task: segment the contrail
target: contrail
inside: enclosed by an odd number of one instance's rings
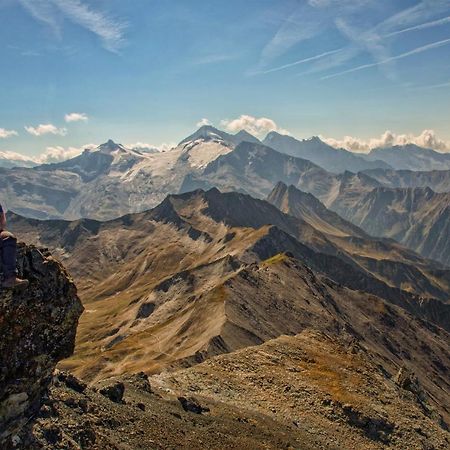
[[[394,56],[378,62],[367,64],[359,66],[340,72],[325,76],[320,79],[324,80],[340,76],[346,74],[370,68],[374,67],[411,56],[420,53],[446,45],[450,43],[450,38],[443,40],[439,41],[416,48],[412,50],[396,56]]]

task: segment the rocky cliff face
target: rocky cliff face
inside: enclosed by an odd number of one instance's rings
[[[48,254],[43,253],[36,248],[20,245],[18,255],[19,274],[30,281],[29,287],[23,291],[0,290],[0,448],[5,449],[22,445],[16,435],[29,423],[39,409],[57,363],[73,353],[77,324],[83,308],[77,294],[75,286],[64,268]]]

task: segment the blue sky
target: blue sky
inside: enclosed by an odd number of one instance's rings
[[[450,0],[269,0],[0,0],[1,71],[0,76],[0,150],[35,156],[50,148],[63,154],[89,143],[100,143],[110,138],[127,144],[142,142],[157,145],[177,142],[190,133],[203,118],[223,128],[236,129],[240,123],[260,133],[274,128],[288,131],[299,138],[318,135],[341,140],[345,135],[364,145],[384,139],[381,135],[388,129],[395,139],[419,138],[424,130],[432,130],[426,136],[434,141],[430,145],[450,152]]]

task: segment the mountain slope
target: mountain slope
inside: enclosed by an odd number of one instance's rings
[[[208,189],[212,187],[216,187],[223,191],[245,192],[255,197],[264,198],[269,194],[275,184],[280,181],[290,184],[305,186],[314,185],[317,191],[329,192],[334,182],[335,176],[309,161],[280,153],[264,145],[247,142],[242,142],[232,152],[221,156],[207,166],[201,173],[186,177],[181,188],[181,192],[188,192],[197,188]]]
[[[305,192],[311,193],[329,208],[336,209],[345,208],[358,200],[361,194],[368,192],[382,184],[364,172],[354,173],[348,171],[336,175],[325,170],[310,161],[281,153],[264,145],[245,142],[239,145],[231,152],[221,156],[209,164],[199,173],[187,175],[179,191],[186,192],[200,188],[205,190],[216,187],[223,191],[233,191],[247,193],[258,198],[266,198],[270,193],[274,185],[280,181],[286,184],[295,186]]]
[[[283,135],[276,132],[270,132],[262,143],[282,153],[290,155],[295,157],[309,160],[328,171],[335,173],[339,173],[347,171],[356,172],[369,169],[378,168],[390,168],[389,164],[375,158],[368,160],[358,155],[346,150],[332,147],[322,141],[317,137],[301,141],[287,135]]]
[[[443,386],[448,386],[444,372],[437,374],[432,362],[420,348],[420,339],[425,337],[420,324],[399,314],[390,325],[372,322],[380,313],[366,311],[364,327],[377,327],[380,340],[385,336],[385,342],[378,345],[373,341],[369,329],[363,336],[355,329],[348,330],[348,325],[329,333],[318,332],[314,324],[295,337],[284,336],[261,345],[211,359],[200,365],[174,374],[165,374],[153,378],[161,388],[182,389],[186,386],[196,386],[200,395],[239,406],[245,397],[247,407],[286,423],[294,422],[296,427],[320,435],[319,430],[330,439],[334,448],[382,449],[388,446],[394,448],[417,448],[428,445],[435,439],[435,446],[445,448],[448,444],[448,433],[445,426],[448,415],[448,392]],[[447,365],[445,335],[438,336],[440,359]],[[414,363],[408,364],[408,356],[401,354],[401,349],[412,349]],[[413,424],[418,419],[425,436],[418,434]],[[393,311],[384,314],[384,320],[397,314]],[[266,286],[269,297],[273,289],[269,282]],[[430,430],[425,433],[424,423],[429,424]]]
[[[450,188],[450,180],[447,171],[425,172],[399,172],[375,170],[355,174],[348,172],[331,177],[327,174],[313,174],[309,180],[300,179],[294,186],[317,197],[328,209],[335,212],[348,221],[361,228],[370,235],[393,239],[426,258],[431,258],[448,266],[450,264],[448,242],[448,192]],[[426,186],[428,184],[438,185],[443,192],[435,193],[428,187],[406,188],[384,188],[383,183],[388,184],[413,185],[417,184]],[[328,223],[333,222],[331,227],[335,226],[335,219],[329,218]],[[304,205],[304,199],[299,203]]]
[[[302,219],[315,228],[325,233],[340,236],[351,236],[368,237],[365,233],[349,222],[345,221],[337,214],[329,210],[318,200],[311,193],[305,193],[296,188],[292,185],[288,186],[280,181],[268,196],[267,201],[275,206],[283,212]]]
[[[208,263],[230,254],[235,256],[268,238],[267,245],[276,247],[282,241],[291,246],[288,250],[299,252],[303,257],[320,261],[315,252],[339,259],[353,272],[360,274],[373,289],[383,289],[384,283],[394,288],[400,288],[429,297],[448,298],[449,274],[441,264],[422,259],[416,254],[393,242],[372,239],[356,229],[349,235],[337,235],[313,226],[306,221],[283,213],[269,203],[238,193],[220,193],[216,188],[207,192],[199,191],[168,197],[160,205],[149,212],[127,216],[116,220],[104,223],[86,220],[71,222],[58,221],[42,222],[11,216],[10,222],[13,229],[37,240],[42,245],[49,246],[74,269],[81,280],[90,279],[95,272],[96,258],[110,258],[109,266],[102,268],[101,276],[113,275],[119,261],[125,254],[138,268],[143,262],[133,257],[134,252],[140,253],[149,246],[153,246],[151,253],[158,252],[161,233],[166,233],[169,248],[171,239],[184,245],[172,255],[175,266],[167,265],[161,274],[170,273],[186,258],[186,268],[194,261],[198,264]],[[181,254],[181,249],[193,239],[198,247],[194,253],[190,243]],[[317,269],[337,271],[337,267],[322,267],[318,261]],[[327,272],[330,277],[337,276],[345,278],[345,274]],[[114,253],[104,255],[113,244]],[[88,264],[79,264],[89,255]],[[289,244],[286,240],[285,234],[292,236]],[[107,283],[108,291],[113,290],[113,286]],[[389,295],[393,298],[398,295],[394,291]],[[144,259],[148,261],[148,253],[143,253]],[[259,255],[265,259],[271,254]],[[196,255],[202,255],[202,260],[196,259]],[[159,243],[155,248],[154,239]],[[144,269],[139,269],[136,276]]]
[[[252,268],[255,264],[264,271],[279,253],[288,252],[308,267],[302,269],[334,281],[349,290],[378,296],[388,303],[398,305],[415,315],[450,329],[450,311],[441,301],[423,297],[438,296],[443,299],[448,297],[448,272],[397,246],[380,243],[373,247],[353,236],[341,246],[329,236],[300,219],[284,214],[269,203],[236,193],[223,194],[215,189],[207,192],[200,191],[169,197],[157,207],[148,212],[130,215],[108,222],[82,220],[74,222],[56,221],[38,221],[11,216],[11,230],[41,245],[51,248],[69,269],[77,282],[86,310],[80,322],[76,353],[63,366],[88,379],[102,378],[130,371],[158,371],[165,367],[197,362],[213,355],[260,343],[285,333],[299,333],[305,306],[293,303],[294,297],[276,308],[282,308],[282,314],[268,316],[267,308],[258,309],[254,301],[260,297],[252,280]],[[242,279],[249,283],[248,288],[254,290],[246,305],[229,300],[229,284]],[[307,298],[314,298],[312,291],[308,291]],[[314,291],[321,298],[325,291]]]
[[[388,272],[392,278],[396,272],[399,281],[398,285],[407,290],[411,280],[415,280],[413,284],[421,279],[427,283],[416,267],[420,267],[433,278],[434,269],[430,271],[417,260],[417,256],[389,240],[372,237],[350,222],[343,219],[336,213],[327,209],[323,204],[310,194],[304,193],[292,186],[288,187],[282,183],[278,183],[268,198],[269,202],[285,213],[296,217],[305,221],[318,230],[325,234],[327,238],[344,251],[352,255],[352,258],[369,271],[386,281],[385,277]],[[449,281],[444,281],[445,287]],[[445,293],[443,299],[448,298]],[[434,295],[440,296],[436,291]],[[445,279],[450,280],[447,275]],[[381,265],[379,260],[383,261]]]
[[[40,416],[34,429],[40,442],[47,442],[51,426],[60,448],[67,441],[83,436],[89,441],[96,436],[96,445],[107,448],[113,442],[116,446],[125,442],[128,446],[225,449],[284,448],[359,448],[380,450],[387,447],[396,449],[429,447],[446,448],[449,442],[449,382],[446,374],[449,366],[448,333],[416,319],[375,297],[347,290],[315,275],[301,263],[291,258],[280,255],[265,263],[253,266],[225,283],[222,292],[230,320],[235,316],[238,320],[252,312],[255,320],[249,323],[263,335],[278,333],[282,314],[286,322],[293,317],[288,329],[302,329],[296,336],[284,335],[265,343],[218,356],[184,370],[168,371],[146,378],[144,374],[118,376],[95,384],[95,390],[88,386],[81,392],[75,391],[62,372],[50,391],[51,410]],[[100,394],[101,388],[121,383],[124,388],[123,403],[115,403]],[[186,411],[182,407],[183,399],[193,408]],[[219,343],[233,343],[229,337]]]
[[[391,170],[376,169],[365,171],[368,176],[376,180],[384,186],[391,188],[405,188],[428,187],[437,192],[450,192],[450,170],[419,171],[403,170]]]
[[[371,151],[367,157],[370,161],[378,160],[382,160],[393,168],[399,170],[427,171],[438,170],[450,170],[450,154],[440,153],[427,148],[423,148],[413,144],[407,144],[407,145],[382,148],[377,148]]]
[[[198,448],[324,448],[363,448],[380,450],[386,448],[448,447],[450,340],[448,332],[428,321],[416,310],[414,315],[389,301],[359,289],[351,289],[325,276],[340,268],[349,284],[354,273],[342,260],[316,252],[276,226],[256,227],[263,217],[293,231],[298,226],[309,230],[307,223],[283,214],[271,205],[240,194],[222,194],[214,190],[169,197],[152,211],[102,223],[90,220],[42,222],[15,217],[15,225],[22,225],[30,238],[53,242],[77,276],[84,270],[82,292],[87,307],[81,322],[75,356],[61,364],[97,383],[90,387],[65,372],[56,372],[50,394],[41,412],[33,414],[32,426],[36,447],[51,448],[99,447]],[[19,314],[25,295],[15,299],[10,293],[2,294],[3,303],[20,324],[29,322],[29,310],[47,314],[35,318],[33,330],[17,326],[8,329],[5,367],[16,363],[15,351],[39,351],[39,358],[25,369],[35,371],[66,341],[71,348],[75,322],[80,310],[72,283],[52,257],[45,260],[36,249],[21,254],[19,266],[31,280],[40,299],[48,290],[51,302],[33,302]],[[51,346],[19,345],[15,335],[35,337],[43,324],[43,338]],[[397,297],[416,302],[419,309],[427,302],[396,290]],[[24,378],[11,377],[13,389],[23,389]],[[50,381],[50,372],[38,370],[38,376]],[[18,398],[6,403],[16,412]],[[59,321],[71,329],[61,335]],[[292,250],[293,255],[275,252],[281,248]],[[64,307],[75,309],[64,319]],[[148,378],[141,371],[160,374]],[[23,433],[19,444],[26,447]],[[3,325],[12,326],[9,318]]]
[[[377,188],[360,199],[352,209],[348,209],[345,216],[374,236],[382,236],[392,238],[426,257],[440,261],[446,265],[450,265],[450,243],[448,237],[450,233],[450,193],[436,193],[426,186],[426,188],[400,189]]]

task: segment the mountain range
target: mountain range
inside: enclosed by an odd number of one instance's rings
[[[50,292],[62,292],[74,282],[85,310],[79,321],[74,354],[61,362],[54,377],[35,369],[29,373],[51,385],[40,414],[33,403],[33,434],[43,448],[72,448],[74,441],[81,448],[196,448],[199,439],[200,448],[387,448],[446,448],[450,442],[450,358],[449,171],[401,171],[329,148],[312,139],[299,144],[274,133],[262,142],[245,132],[229,134],[206,125],[167,152],[143,152],[110,141],[67,161],[30,168],[0,169],[0,192],[10,209],[7,215],[9,229],[32,246],[27,254],[40,255],[37,261],[21,258],[19,274],[28,274],[36,297],[47,284]],[[76,325],[43,300],[38,306],[27,290],[18,297],[0,291],[2,301],[11,317],[28,317],[21,307],[23,299],[36,307],[34,324],[27,322],[29,329],[8,324],[19,337],[47,336],[48,324],[41,323],[38,308],[42,303],[48,323],[54,315],[74,333]],[[341,164],[342,170],[326,170],[319,158]],[[277,150],[268,145],[268,138],[280,143]],[[30,344],[26,351],[42,350]],[[59,269],[49,275],[47,266]]]
[[[389,187],[429,187],[438,192],[447,190],[450,170],[437,170],[429,172],[393,171],[391,165],[379,159],[369,161],[367,157],[331,147],[316,137],[302,141],[274,132],[269,133],[263,143],[244,130],[233,135],[209,126],[203,126],[172,150],[161,152],[127,148],[110,140],[93,150],[85,150],[81,155],[63,162],[30,167],[14,167],[18,161],[7,161],[8,168],[1,168],[0,194],[4,202],[18,213],[37,218],[59,218],[72,219],[87,217],[103,220],[113,218],[131,212],[137,212],[156,206],[167,194],[187,191],[194,187],[231,186],[236,190],[264,198],[279,180],[292,184],[295,170],[302,181],[298,187],[312,192],[323,201],[329,201],[320,196],[320,188],[316,179],[323,178],[335,190],[341,182],[335,178],[347,172],[356,173],[363,171],[381,185]],[[414,146],[414,155],[420,154],[422,160],[440,158],[438,168],[443,169],[447,168],[443,161],[449,156]],[[245,186],[244,171],[258,170],[259,186]],[[215,171],[219,170],[218,164],[234,166],[224,174],[219,175],[222,180],[212,180]],[[311,188],[307,184],[312,170],[318,172]],[[409,155],[407,148],[399,147],[395,149],[400,154]],[[239,150],[228,159],[222,157],[235,150]],[[235,167],[239,158],[246,167]],[[274,173],[266,169],[263,164],[269,164]],[[257,154],[260,161],[259,167],[253,155]],[[256,168],[248,168],[248,164],[257,164]],[[436,167],[432,164],[425,167]]]
[[[393,167],[381,159],[367,158],[341,148],[335,148],[325,143],[318,137],[314,137],[304,140],[298,140],[289,135],[285,135],[275,132],[270,132],[263,141],[264,144],[282,153],[290,155],[295,157],[309,160],[314,163],[331,172],[336,173],[347,171],[357,172],[370,169],[380,168],[387,169]]]
[[[112,376],[88,383],[69,372],[53,369],[57,362],[72,352],[78,317],[82,310],[73,282],[60,264],[45,250],[45,255],[36,248],[21,246],[19,259],[20,273],[33,281],[31,288],[23,292],[0,293],[0,310],[6,338],[0,343],[9,352],[2,352],[2,381],[0,393],[1,448],[143,448],[279,449],[284,448],[320,449],[325,448],[345,449],[349,446],[373,450],[385,448],[446,448],[449,441],[448,424],[448,333],[429,322],[414,316],[380,298],[342,287],[287,254],[279,254],[260,263],[245,264],[228,276],[212,296],[208,291],[221,272],[208,270],[177,277],[159,288],[168,293],[164,303],[155,308],[148,306],[139,310],[140,327],[167,304],[174,307],[173,321],[163,328],[178,331],[181,343],[169,345],[162,339],[156,340],[161,330],[150,325],[155,341],[147,341],[139,354],[134,353],[138,340],[127,337],[112,344],[116,351],[105,348],[105,364]],[[181,362],[182,368],[172,367],[157,374],[133,371],[137,364],[151,363],[154,353],[161,364],[174,357],[179,345],[197,342],[194,338],[219,323],[224,323],[209,349],[224,354],[215,356],[201,353]],[[198,290],[204,285],[204,297],[194,295],[183,302],[181,288]],[[111,319],[122,320],[113,295],[110,299]],[[295,334],[271,338],[287,329]],[[76,350],[73,360],[83,363]],[[183,314],[187,319],[182,325],[178,320]]]
[[[450,170],[417,171],[407,170],[396,170],[374,169],[372,170],[364,171],[365,174],[379,182],[383,186],[391,188],[405,188],[428,187],[437,192],[448,192],[450,183]]]
[[[49,218],[62,218],[73,219],[81,217],[89,217],[103,220],[121,216],[126,213],[142,211],[156,205],[170,192],[178,192],[185,176],[190,173],[198,171],[220,155],[228,153],[244,139],[258,141],[243,131],[233,135],[222,132],[206,125],[169,152],[144,152],[137,149],[129,149],[110,140],[93,150],[87,149],[79,156],[62,162],[42,165],[29,169],[25,168],[1,169],[0,193],[4,203],[20,214],[42,219]]]
[[[375,161],[382,160],[393,168],[397,170],[430,171],[435,170],[450,170],[450,154],[437,152],[431,149],[423,148],[413,144],[405,144],[407,145],[378,148],[373,149],[365,158],[370,161]]]
[[[358,225],[373,236],[380,236],[392,238],[408,247],[416,250],[423,256],[437,260],[450,266],[450,245],[448,237],[450,233],[450,193],[436,193],[428,187],[422,188],[405,188],[393,189],[380,187],[361,197],[355,204],[353,208],[341,212],[344,217],[351,218],[352,222]]]
[[[297,333],[301,322],[299,318],[286,320],[287,310],[277,318],[268,319],[261,310],[261,317],[255,317],[255,306],[247,306],[252,312],[251,319],[240,313],[242,306],[227,300],[228,283],[242,278],[251,284],[252,264],[265,266],[274,257],[287,252],[317,273],[348,289],[378,296],[390,304],[400,306],[418,317],[426,318],[450,331],[450,307],[447,303],[450,290],[450,271],[443,266],[427,260],[391,241],[378,241],[343,220],[332,228],[333,213],[322,209],[315,212],[321,219],[316,228],[309,224],[312,208],[296,217],[286,214],[268,202],[237,193],[220,193],[216,188],[206,192],[200,190],[176,196],[170,196],[154,209],[107,222],[83,220],[73,222],[57,221],[38,221],[17,216],[10,216],[11,230],[30,241],[48,248],[63,262],[74,276],[87,312],[80,321],[77,356],[67,366],[83,377],[96,377],[129,370],[156,369],[178,362],[256,344],[284,333]],[[266,335],[254,321],[268,320]],[[144,350],[148,353],[144,359],[137,358]],[[274,192],[270,199],[280,198],[280,193]]]
[[[105,222],[86,219],[73,221],[29,219],[9,213],[10,227],[18,236],[49,250],[70,270],[85,308],[79,324],[75,354],[59,366],[94,385],[142,371],[152,376],[150,382],[161,394],[194,389],[213,410],[230,402],[243,414],[258,412],[284,424],[288,417],[304,417],[303,426],[309,429],[323,425],[327,439],[335,439],[343,449],[348,438],[364,448],[375,448],[387,441],[399,449],[407,441],[414,447],[425,438],[411,428],[411,424],[427,423],[436,442],[445,442],[448,419],[448,390],[450,310],[450,271],[436,262],[426,260],[391,240],[376,239],[330,210],[311,195],[278,182],[266,201],[238,192],[222,193],[215,188],[168,196],[154,209]],[[54,389],[54,402],[61,403],[57,426],[76,429],[66,399],[73,395],[58,384]],[[245,406],[235,403],[239,392],[248,399]],[[145,404],[151,400],[137,391],[134,398]],[[89,402],[103,404],[92,391]],[[405,418],[398,404],[413,412]],[[321,448],[320,436],[312,448]],[[306,400],[311,394],[316,400],[311,404]],[[104,414],[105,405],[93,414]],[[117,409],[116,420],[125,420]],[[45,416],[38,425],[45,426]]]
[[[316,138],[306,141],[298,141],[291,137],[270,132],[263,144],[244,130],[233,135],[205,125],[173,149],[165,152],[144,152],[137,149],[129,149],[111,140],[93,150],[85,150],[81,155],[63,162],[28,168],[1,169],[0,192],[4,204],[20,215],[42,219],[76,219],[84,217],[100,220],[108,220],[130,213],[144,211],[157,205],[170,193],[188,192],[199,188],[206,190],[216,187],[225,192],[230,191],[246,193],[261,199],[266,198],[279,181],[313,195],[329,209],[371,234],[394,239],[426,257],[449,264],[449,248],[436,240],[436,235],[445,232],[447,208],[446,195],[433,195],[433,214],[422,204],[410,201],[405,188],[412,190],[412,196],[420,196],[421,190],[428,188],[440,194],[450,191],[450,170],[417,171],[374,168],[356,172],[346,170],[340,173],[330,172],[310,160],[293,156],[301,154],[317,161],[330,161],[335,168],[340,165],[364,168],[361,157],[328,146]],[[380,203],[379,196],[388,196],[386,188],[396,199],[395,209],[387,200]],[[403,223],[393,225],[397,219]],[[280,151],[269,147],[268,142]],[[393,211],[405,211],[399,215]]]
[[[0,151],[0,168],[4,168],[25,167],[34,167],[39,165],[31,159],[25,157],[19,158],[15,155],[12,155],[8,152],[4,152]]]

